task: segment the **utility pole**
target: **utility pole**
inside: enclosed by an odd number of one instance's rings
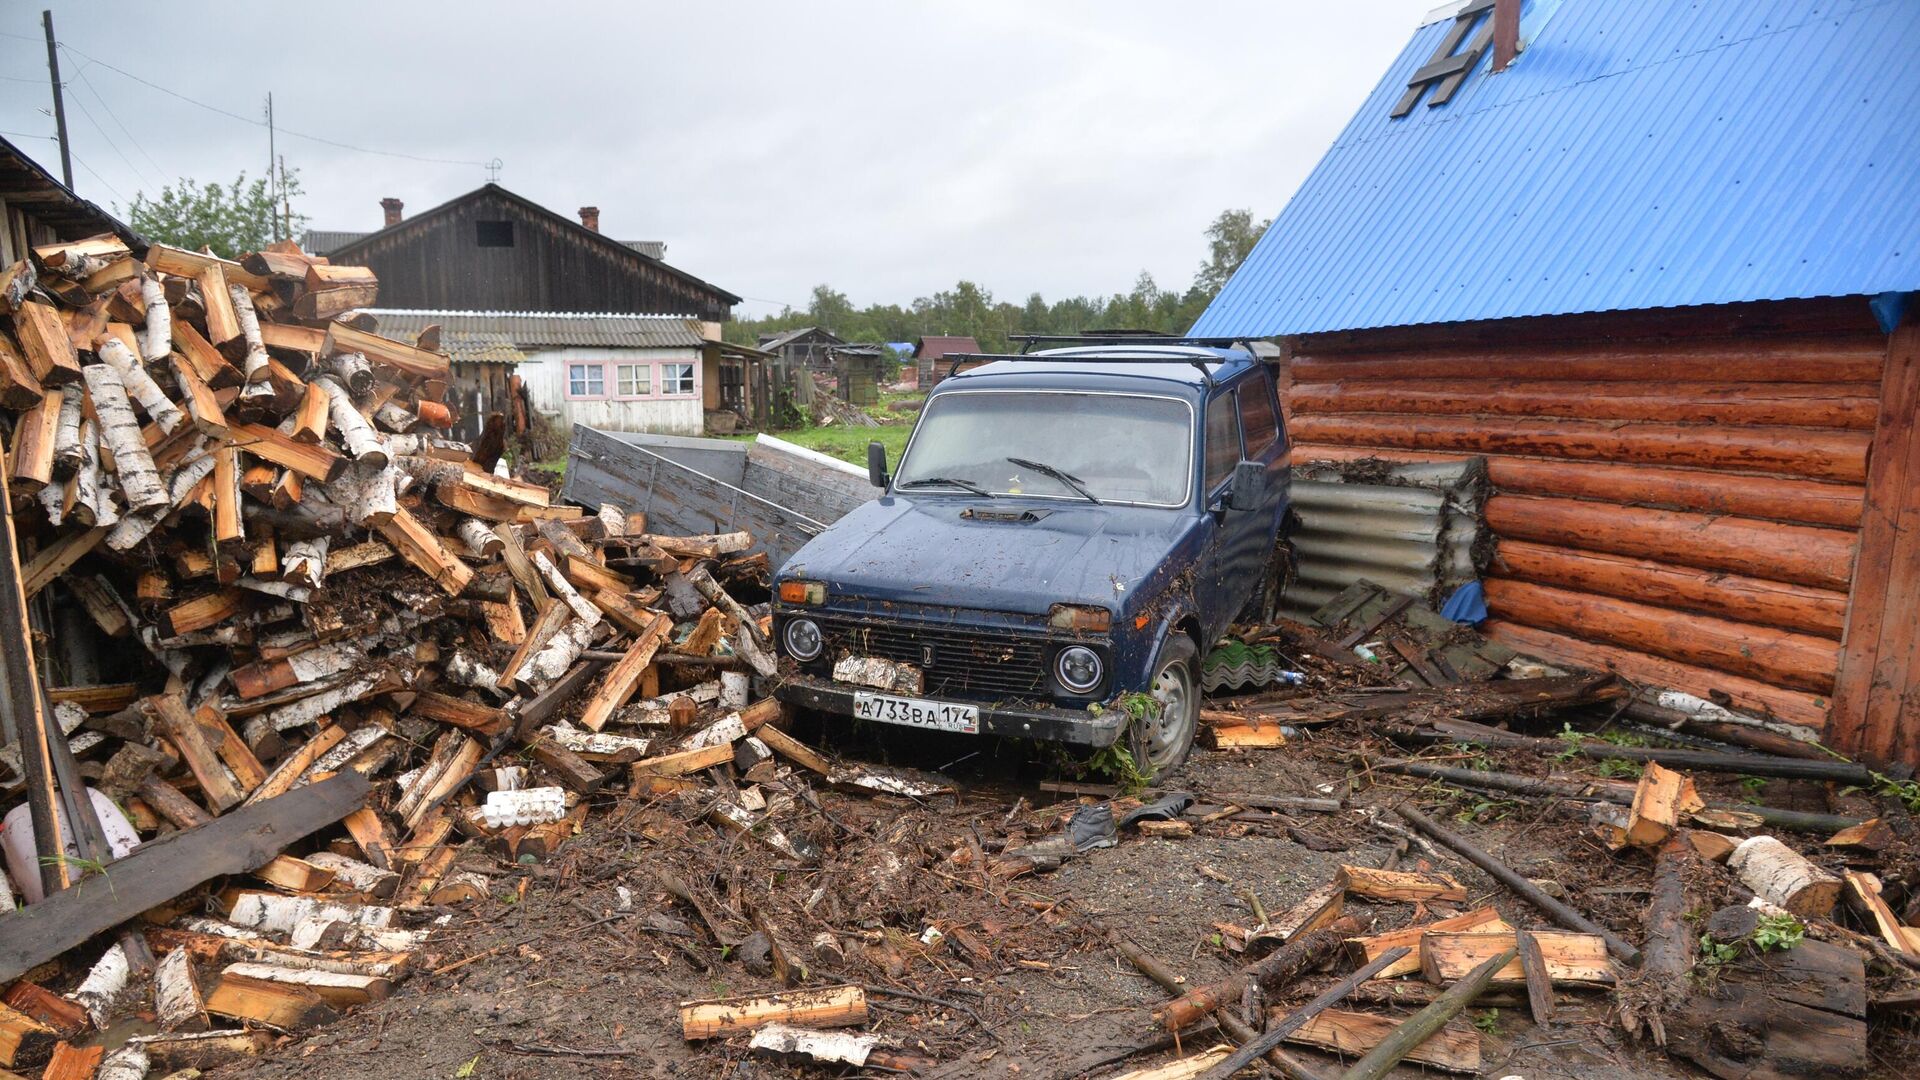
[[[276,172],[277,153],[275,147],[275,134],[272,92],[268,92],[266,99],[266,119],[269,132],[269,163],[267,178],[269,182],[270,206],[277,201],[278,187]]]
[[[64,183],[69,189],[73,189],[73,176],[59,70],[56,40],[50,10],[43,10],[43,22],[51,79],[53,100]]]

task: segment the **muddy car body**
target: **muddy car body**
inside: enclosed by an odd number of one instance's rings
[[[1244,349],[1187,345],[1122,345],[1051,350],[988,363],[944,380],[931,395],[893,476],[876,444],[869,471],[884,493],[809,542],[775,574],[774,632],[785,662],[779,695],[791,703],[884,723],[1052,740],[1084,747],[1108,747],[1123,735],[1147,772],[1179,764],[1192,743],[1199,703],[1199,658],[1266,583],[1287,504],[1287,445],[1270,372]]]

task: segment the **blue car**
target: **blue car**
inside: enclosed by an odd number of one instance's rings
[[[1144,343],[1123,340],[995,358],[942,381],[929,397],[895,472],[878,442],[869,447],[870,480],[885,492],[808,542],[775,574],[774,635],[785,660],[777,696],[793,704],[880,723],[966,733],[994,733],[1100,748],[1123,738],[1141,773],[1157,776],[1183,763],[1195,737],[1201,698],[1199,660],[1242,610],[1274,586],[1279,535],[1288,505],[1288,447],[1271,372],[1247,349],[1224,342]]]

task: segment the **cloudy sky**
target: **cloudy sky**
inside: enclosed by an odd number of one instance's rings
[[[747,297],[743,316],[804,303],[812,285],[828,281],[858,302],[905,302],[969,277],[1005,298],[1124,291],[1143,268],[1167,287],[1185,287],[1203,255],[1201,231],[1223,207],[1277,212],[1435,0],[1258,0],[1240,3],[1012,0],[863,3],[421,3],[53,3],[78,190],[109,207],[184,175],[211,181],[266,168],[267,131],[256,123],[272,91],[283,155],[308,192],[299,205],[317,228],[374,229],[382,196],[399,196],[416,212],[478,186],[498,158],[501,184],[563,213],[595,203],[611,235],[667,241],[669,261]],[[58,172],[38,3],[0,7],[0,130]]]

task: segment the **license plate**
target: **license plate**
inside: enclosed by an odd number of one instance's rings
[[[979,710],[975,706],[857,691],[854,696],[854,714],[857,718],[893,724],[937,730],[977,734],[979,730]]]

